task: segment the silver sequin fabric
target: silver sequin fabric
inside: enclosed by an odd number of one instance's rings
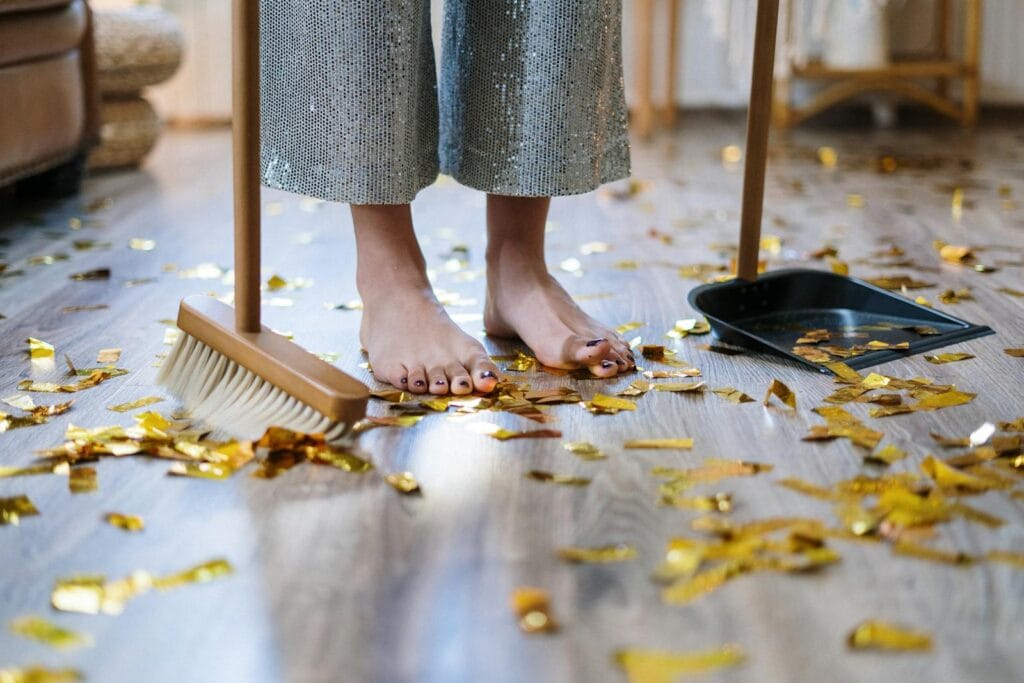
[[[514,196],[559,196],[585,192],[629,174],[629,152],[621,59],[621,0],[445,0],[439,79],[436,69],[430,22],[430,0],[261,0],[261,172],[264,185],[332,201],[360,204],[407,204],[442,171],[475,190]]]

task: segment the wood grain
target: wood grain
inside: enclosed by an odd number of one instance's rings
[[[99,493],[70,496],[61,477],[0,478],[0,496],[28,493],[43,514],[0,530],[0,622],[33,612],[94,635],[96,647],[64,654],[0,633],[0,666],[38,662],[80,667],[92,681],[623,681],[610,656],[621,645],[687,650],[737,643],[749,654],[746,664],[708,677],[708,681],[1003,681],[1024,679],[1023,572],[997,564],[958,569],[892,555],[884,547],[836,542],[842,563],[811,576],[761,574],[744,577],[684,608],[663,605],[649,576],[670,536],[685,534],[696,513],[657,507],[652,465],[687,466],[712,455],[772,463],[775,471],[702,489],[732,491],[738,520],[801,514],[831,521],[829,506],[772,484],[789,475],[824,484],[865,472],[860,452],[844,441],[816,445],[798,440],[818,418],[809,411],[835,387],[827,377],[760,355],[725,356],[698,349],[706,336],[673,342],[661,336],[680,318],[692,317],[685,295],[697,282],[677,275],[680,264],[727,262],[713,244],[736,242],[741,171],[720,164],[720,148],[741,141],[743,117],[693,114],[679,132],[633,149],[635,174],[649,187],[625,202],[597,193],[554,201],[548,240],[551,266],[574,295],[610,295],[582,300],[586,310],[611,323],[645,322],[633,335],[675,347],[714,387],[735,386],[759,399],[773,377],[797,390],[797,414],[752,403],[734,406],[717,397],[650,392],[634,413],[594,417],[573,404],[552,409],[565,440],[590,440],[608,451],[607,461],[581,462],[553,439],[500,442],[468,431],[462,422],[431,415],[411,430],[377,429],[363,435],[358,446],[378,467],[362,475],[302,466],[270,482],[239,475],[223,483],[165,477],[166,464],[129,458],[99,462]],[[972,286],[975,300],[940,308],[999,332],[948,350],[973,352],[975,359],[936,367],[915,356],[880,369],[901,378],[924,375],[979,394],[967,407],[868,421],[911,454],[895,471],[913,470],[933,447],[928,431],[964,436],[984,421],[1024,416],[1022,360],[1004,355],[1003,347],[1024,345],[1024,301],[996,291],[998,287],[1023,288],[1024,213],[998,195],[1003,184],[1017,203],[1024,194],[1021,124],[995,121],[970,134],[945,126],[884,131],[805,129],[772,143],[764,231],[784,239],[771,268],[804,261],[803,253],[833,242],[858,277],[905,271],[856,264],[891,238],[931,271],[913,273],[944,288]],[[0,278],[0,396],[12,396],[20,379],[31,376],[24,338],[42,337],[81,366],[93,365],[98,348],[121,347],[128,374],[76,395],[74,409],[46,425],[0,434],[0,465],[28,464],[34,450],[58,444],[67,425],[131,424],[131,416],[106,411],[109,405],[159,393],[152,384],[165,326],[183,295],[230,290],[221,280],[183,279],[162,265],[231,264],[229,133],[170,130],[143,171],[94,177],[81,199],[51,206],[3,207],[0,260],[24,275]],[[294,307],[265,307],[265,321],[315,352],[340,352],[342,369],[369,382],[356,340],[359,312],[328,310],[322,304],[354,299],[352,240],[347,208],[265,191],[263,277],[313,278],[313,287],[274,295],[293,298]],[[227,557],[238,570],[230,579],[138,598],[117,618],[51,613],[47,602],[54,579],[79,572],[173,571],[216,557]],[[439,268],[453,245],[468,245],[473,273],[483,268],[482,195],[443,179],[418,197],[413,212],[436,286],[477,301],[451,313],[480,313],[484,282]],[[991,492],[970,502],[1009,521],[997,531],[956,521],[941,530],[942,545],[968,552],[1024,548],[1021,503]],[[902,621],[935,634],[933,654],[886,656],[846,651],[845,635],[867,617]],[[550,637],[521,635],[506,602],[520,584],[550,589],[562,632]],[[635,543],[638,560],[609,566],[569,566],[553,555],[559,545]],[[990,275],[938,262],[934,240],[994,247],[978,254],[985,263],[1007,262]],[[584,396],[621,389],[634,378],[577,381],[531,372],[516,377],[537,387],[576,386]],[[625,439],[694,436],[693,451],[626,451]],[[400,498],[382,479],[383,472],[413,471],[423,487],[423,498]],[[128,536],[100,520],[108,510],[144,515],[146,532]],[[564,487],[523,478],[531,468],[594,478],[587,487]],[[520,430],[534,425],[516,415],[497,413],[474,417]],[[904,168],[884,176],[869,168],[879,154],[895,155]],[[72,282],[68,274],[108,265],[110,281]],[[820,144],[836,148],[840,167],[830,172],[815,160]],[[950,185],[965,188],[964,216],[952,219]],[[75,239],[110,240],[108,250],[75,251]],[[50,265],[26,265],[29,257],[62,252],[70,258]],[[607,253],[580,255],[579,245],[599,239],[612,245]],[[583,263],[580,278],[557,269],[570,255]],[[61,314],[62,307],[99,303],[108,310]],[[132,237],[155,239],[153,252],[128,249]],[[486,339],[493,353],[510,353],[514,344]],[[90,214],[83,206],[109,196],[111,206]],[[848,208],[846,194],[863,194],[866,208]],[[127,279],[154,276],[156,282],[125,288]],[[921,292],[935,303],[938,287]],[[634,271],[614,266],[635,259]],[[169,413],[171,400],[152,407]]]

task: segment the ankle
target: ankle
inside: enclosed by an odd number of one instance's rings
[[[485,256],[489,281],[498,278],[534,278],[547,275],[547,266],[545,261],[543,249],[529,248],[516,244],[512,241],[506,241],[498,244],[489,244]]]
[[[383,269],[377,269],[366,267],[357,267],[356,286],[361,298],[364,302],[376,300],[382,298],[391,298],[405,294],[431,296],[432,287],[424,271],[417,269],[403,269],[399,268]]]

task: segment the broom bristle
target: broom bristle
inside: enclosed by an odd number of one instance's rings
[[[181,333],[162,366],[156,381],[180,399],[192,416],[205,421],[218,430],[243,438],[258,438],[270,426],[278,426],[304,433],[323,432],[328,441],[333,443],[350,438],[351,425],[330,419],[189,334]]]

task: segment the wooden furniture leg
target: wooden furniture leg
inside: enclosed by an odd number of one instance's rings
[[[640,138],[648,138],[652,132],[654,121],[654,109],[652,101],[652,67],[654,8],[654,0],[635,0],[635,51],[636,59],[634,67],[636,83],[636,104],[634,108],[633,121],[634,130]]]

